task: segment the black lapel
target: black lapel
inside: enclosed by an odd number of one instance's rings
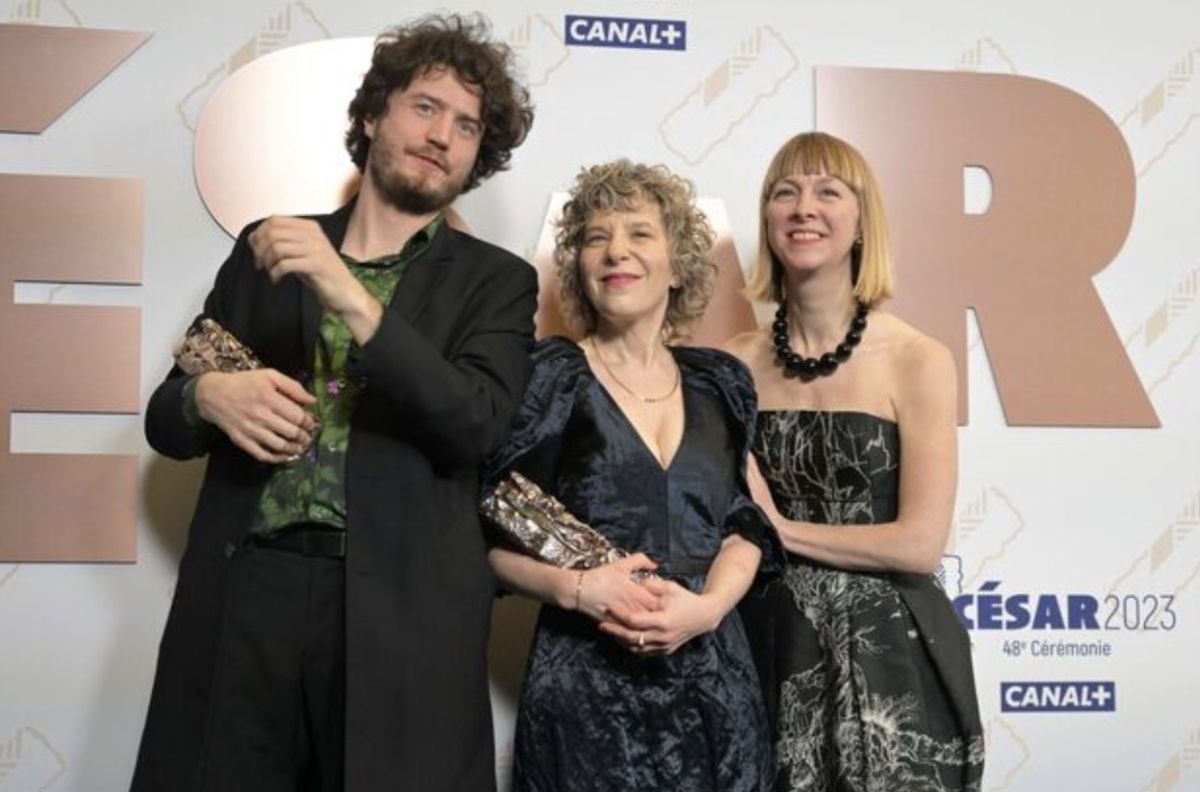
[[[301,337],[303,341],[303,354],[302,363],[304,370],[308,370],[313,366],[315,358],[315,345],[323,309],[313,290],[302,285],[300,289],[300,307]],[[352,201],[331,214],[314,217],[330,241],[335,251],[340,250],[345,236],[350,216],[355,202]]]
[[[447,273],[454,248],[454,232],[450,227],[447,219],[443,218],[427,251],[410,264],[395,291],[390,306],[415,327],[430,298]]]

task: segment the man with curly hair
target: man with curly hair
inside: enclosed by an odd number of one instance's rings
[[[535,271],[517,257],[450,227],[444,211],[456,197],[505,167],[533,121],[528,92],[515,81],[509,47],[490,41],[486,21],[456,16],[429,16],[379,37],[371,67],[349,109],[348,151],[364,176],[357,199],[333,214],[309,218],[271,217],[242,231],[202,310],[254,350],[265,366],[255,371],[188,376],[176,367],[156,389],[146,411],[147,439],[158,452],[179,459],[208,455],[208,464],[163,642],[132,789],[279,792],[298,790],[493,790],[493,739],[486,667],[486,646],[493,586],[476,513],[479,462],[504,432],[528,377],[536,294]]]

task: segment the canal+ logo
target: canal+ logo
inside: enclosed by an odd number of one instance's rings
[[[1116,683],[1111,681],[1067,682],[1033,681],[1001,682],[1001,712],[1116,712]]]
[[[685,21],[677,20],[646,19],[573,15],[565,15],[565,43],[570,46],[585,46],[686,51],[687,37],[687,26]]]

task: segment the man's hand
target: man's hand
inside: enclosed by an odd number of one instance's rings
[[[212,372],[201,375],[196,382],[195,391],[196,402],[201,418],[215,425],[228,436],[233,443],[261,462],[282,463],[304,452],[311,442],[316,426],[315,418],[305,409],[317,401],[299,382],[272,369],[258,369],[251,371],[231,373]]]
[[[312,290],[326,310],[336,313],[347,323],[356,341],[363,345],[374,333],[382,319],[383,307],[351,273],[318,224],[312,220],[283,216],[272,216],[259,225],[248,238],[257,266],[265,272],[275,284],[288,275],[295,275]]]

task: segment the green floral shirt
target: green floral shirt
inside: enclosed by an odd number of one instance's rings
[[[264,488],[252,531],[261,534],[273,533],[292,523],[315,522],[345,530],[347,518],[345,478],[345,463],[353,412],[359,388],[345,377],[347,363],[361,352],[344,320],[326,311],[322,316],[317,339],[312,388],[318,402],[312,407],[320,427],[308,451],[298,460],[278,467]],[[441,221],[440,216],[412,237],[399,253],[364,262],[341,256],[354,276],[384,305],[388,304],[406,268],[426,250]]]
[[[345,529],[347,518],[345,478],[345,465],[353,412],[359,390],[345,375],[348,363],[361,352],[344,320],[335,314],[324,312],[319,327],[311,388],[318,401],[311,409],[320,426],[308,451],[296,461],[277,466],[261,494],[258,511],[251,529],[256,534],[272,534],[290,524],[304,522],[322,523],[332,528]],[[359,262],[343,254],[343,258],[353,275],[384,305],[388,304],[407,267],[426,251],[442,220],[440,215],[411,237],[400,252],[365,262]],[[184,407],[186,418],[196,414],[193,385],[185,390]]]

